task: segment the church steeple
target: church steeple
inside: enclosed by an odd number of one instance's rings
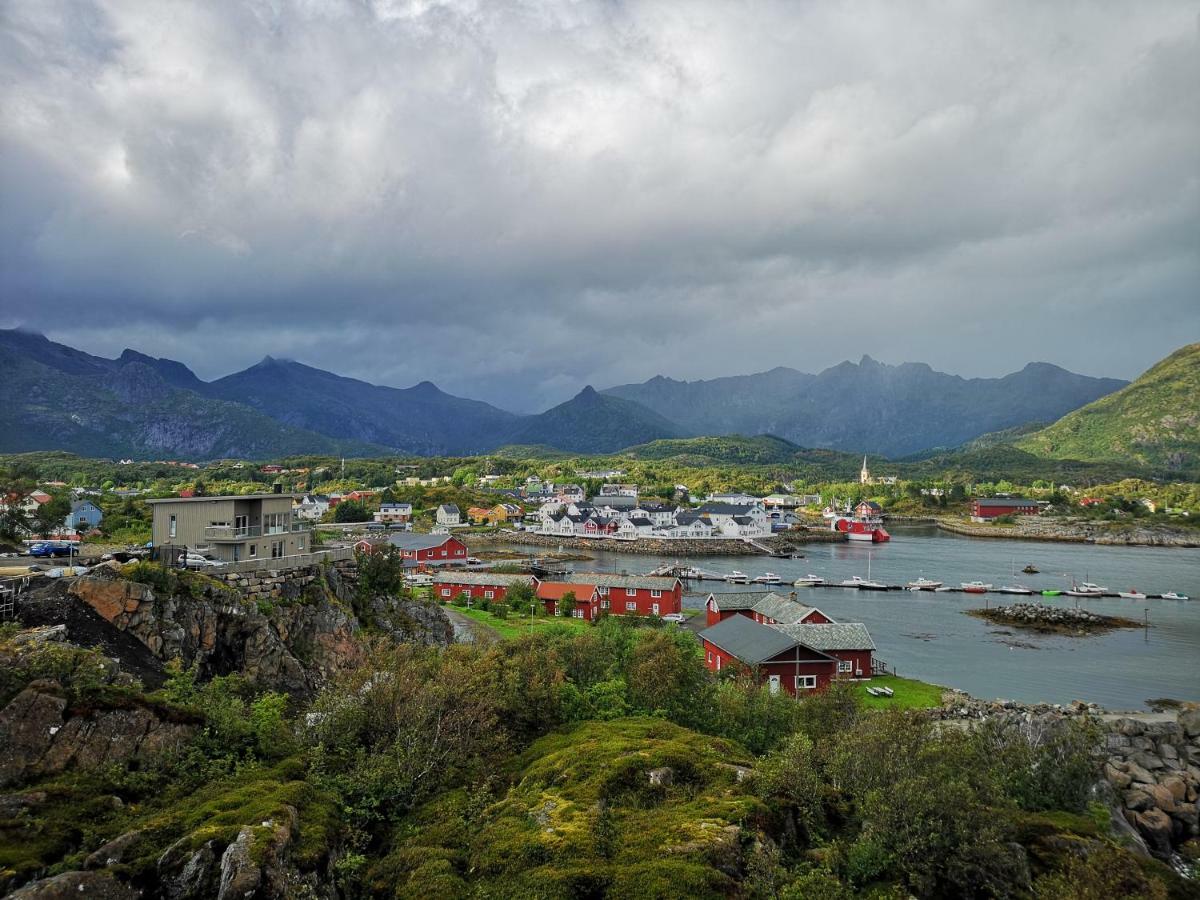
[[[871,478],[867,461],[867,456],[864,455],[862,467],[860,474],[860,483],[864,485],[870,484]]]

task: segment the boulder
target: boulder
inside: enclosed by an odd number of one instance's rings
[[[1136,784],[1153,784],[1157,782],[1155,778],[1148,770],[1133,762],[1127,763],[1127,771],[1132,781]]]
[[[1164,858],[1170,858],[1172,851],[1172,845],[1171,841],[1173,829],[1170,817],[1160,809],[1151,808],[1144,811],[1132,813],[1134,823],[1145,839],[1148,846],[1155,855]]]
[[[1147,785],[1143,790],[1153,798],[1154,805],[1158,808],[1169,814],[1173,813],[1176,808],[1176,801],[1171,791],[1161,784]]]
[[[674,776],[674,770],[669,767],[660,767],[648,771],[649,785],[659,787],[665,787],[673,784]]]
[[[253,897],[262,881],[261,867],[252,859],[251,852],[253,833],[249,827],[242,827],[236,840],[227,846],[221,858],[220,867],[220,875],[217,900],[246,900]]]
[[[1104,773],[1106,780],[1118,790],[1123,790],[1129,787],[1132,783],[1132,779],[1130,775],[1115,768],[1113,765],[1106,763],[1104,767]]]
[[[63,724],[63,716],[66,704],[59,685],[54,681],[40,680],[31,683],[14,698],[0,713],[0,788],[19,782],[30,768],[45,755]]]
[[[85,869],[99,869],[123,863],[131,850],[142,840],[142,831],[134,830],[123,834],[108,842],[88,856],[85,861]]]
[[[73,871],[33,882],[7,895],[7,900],[70,900],[86,897],[90,900],[133,900],[140,897],[140,892],[117,880],[110,873],[95,871]]]
[[[1176,720],[1188,738],[1195,738],[1200,737],[1200,708],[1191,708],[1180,712]]]
[[[1147,810],[1154,807],[1155,803],[1154,798],[1148,791],[1140,789],[1136,789],[1128,792],[1124,796],[1124,804],[1127,809],[1137,812]]]

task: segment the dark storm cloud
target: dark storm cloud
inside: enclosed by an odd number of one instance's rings
[[[892,362],[918,358],[964,374],[998,374],[1038,357],[1090,373],[1129,376],[1200,332],[1200,118],[1195,115],[1200,68],[1194,3],[732,4],[728,3],[110,2],[6,0],[0,49],[3,325],[24,324],[96,353],[131,347],[185,361],[209,378],[273,354],[400,386],[428,377],[448,389],[528,410],[561,399],[588,381],[603,386],[663,373],[696,379],[788,364],[811,370],[866,352]],[[990,341],[1019,342],[1003,355],[979,349]]]

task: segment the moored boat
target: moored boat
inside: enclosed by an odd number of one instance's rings
[[[825,579],[822,577],[810,573],[802,577],[796,579],[793,584],[798,587],[809,586],[817,586],[825,584]]]
[[[916,591],[935,590],[943,585],[943,582],[920,577],[914,581],[907,583],[906,587],[911,590]]]
[[[1179,594],[1174,591],[1169,591],[1161,595],[1161,599],[1174,600],[1190,600],[1188,596]]]
[[[1070,596],[1100,596],[1104,594],[1107,589],[1093,583],[1085,582],[1074,586],[1065,592]]]
[[[725,580],[729,583],[734,584],[746,584],[749,582],[749,578],[742,572],[738,570],[734,570],[727,575]]]
[[[1137,591],[1136,589],[1131,589],[1130,591],[1124,592],[1118,592],[1118,597],[1125,599],[1133,599],[1142,600],[1147,599],[1147,595],[1145,593]]]
[[[767,572],[754,578],[752,582],[758,584],[777,585],[782,583],[781,579],[776,573]]]
[[[981,594],[990,591],[993,586],[989,583],[985,583],[977,580],[975,581],[961,583],[961,590],[968,593],[977,593]]]
[[[1035,592],[1031,589],[1020,585],[1006,585],[996,589],[998,593],[1021,595],[1031,595]]]
[[[1027,564],[1022,570],[1023,573],[1028,574],[1038,574],[1040,570],[1031,564]]]
[[[1042,596],[1051,597],[1056,597],[1062,594],[1062,590],[1052,589],[1048,589],[1041,591]]]

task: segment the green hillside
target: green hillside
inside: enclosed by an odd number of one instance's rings
[[[1069,414],[1050,426],[1018,442],[1017,446],[1041,457],[1104,462],[1133,462],[1161,472],[1193,477],[1200,476],[1200,343],[1193,343],[1178,350],[1157,364],[1130,385]]]

